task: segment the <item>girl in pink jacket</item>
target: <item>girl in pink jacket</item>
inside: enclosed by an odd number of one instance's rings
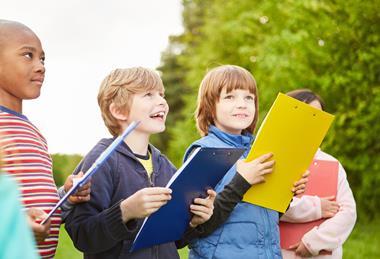
[[[282,249],[283,259],[312,257],[315,258],[342,258],[343,253],[342,248],[342,244],[346,241],[354,226],[356,219],[356,206],[354,198],[347,179],[346,173],[342,165],[339,162],[338,181],[336,202],[332,200],[336,197],[327,197],[321,198],[317,196],[313,196],[305,195],[300,198],[294,197],[287,212],[281,217],[281,221],[284,221],[296,223],[307,222],[323,218],[327,218],[321,225],[315,227],[304,235],[299,243],[294,245],[291,250]],[[305,89],[301,89],[286,93],[290,96],[309,104],[314,107],[323,110],[324,104],[321,98],[310,90]],[[314,159],[322,160],[337,161],[334,157],[318,149]],[[321,250],[330,251],[332,254],[321,254]]]

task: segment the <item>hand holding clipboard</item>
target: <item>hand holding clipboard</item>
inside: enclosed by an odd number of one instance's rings
[[[78,188],[83,186],[97,170],[107,159],[113,152],[123,141],[138,125],[141,122],[132,122],[124,131],[123,133],[114,140],[108,148],[103,151],[103,152],[88,170],[85,172],[83,177],[78,180],[75,180],[72,187],[65,195],[54,207],[49,213],[45,219],[40,224],[45,224],[52,215],[57,209],[59,207],[68,199],[68,197],[74,194]]]

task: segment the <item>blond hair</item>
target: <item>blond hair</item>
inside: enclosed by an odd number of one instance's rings
[[[208,134],[209,126],[214,123],[216,116],[216,104],[219,100],[221,92],[225,88],[227,93],[237,89],[247,90],[255,96],[254,100],[255,106],[255,115],[253,121],[250,126],[243,130],[243,134],[245,132],[253,133],[258,119],[258,100],[256,82],[252,74],[244,68],[233,65],[223,65],[212,69],[206,74],[201,83],[198,94],[197,106],[195,116],[197,128],[200,134],[204,136]]]
[[[138,67],[132,67],[134,68],[118,69],[113,70],[102,82],[98,94],[98,102],[103,120],[110,133],[114,136],[121,134],[121,127],[117,119],[110,113],[110,105],[113,103],[116,109],[128,115],[131,106],[134,94],[156,89],[160,91],[165,90],[161,79],[157,72],[146,68]]]

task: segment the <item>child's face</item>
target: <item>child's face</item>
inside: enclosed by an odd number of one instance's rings
[[[167,103],[164,97],[163,91],[155,90],[150,90],[140,93],[134,94],[128,117],[128,124],[134,121],[141,121],[140,126],[134,131],[138,131],[148,135],[163,132],[165,129],[165,124],[166,118],[169,108]]]
[[[37,36],[31,30],[16,28],[11,28],[5,35],[4,43],[2,46],[0,52],[0,89],[5,97],[10,99],[9,102],[21,103],[23,99],[33,99],[38,97],[44,80],[45,71],[44,62],[44,52],[42,48],[41,43]]]
[[[249,92],[248,90],[237,89],[230,91],[232,92],[227,93],[225,87],[221,92],[219,100],[216,105],[216,113],[215,126],[225,132],[233,134],[241,134],[242,130],[248,128],[252,123],[256,112],[255,107],[254,94]]]

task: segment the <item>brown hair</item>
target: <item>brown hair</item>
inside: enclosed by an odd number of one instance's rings
[[[227,93],[233,91],[231,90],[240,89],[247,90],[255,96],[254,100],[256,112],[253,121],[249,127],[243,130],[243,132],[248,132],[252,133],[254,131],[258,118],[258,100],[256,82],[251,73],[247,70],[241,67],[233,65],[223,65],[212,69],[206,74],[201,83],[199,88],[196,112],[195,116],[197,128],[199,132],[202,136],[207,135],[210,124],[213,124],[216,116],[216,104],[219,100],[221,91],[225,88]]]
[[[164,87],[161,79],[157,72],[146,68],[138,67],[132,67],[134,68],[118,69],[113,70],[102,82],[98,94],[98,102],[103,120],[110,133],[114,136],[120,134],[121,129],[118,121],[111,113],[109,109],[112,102],[121,112],[129,114],[134,94],[155,89],[164,91]]]
[[[314,101],[317,100],[321,105],[322,110],[325,110],[325,104],[321,97],[315,93],[308,89],[299,89],[291,91],[285,94],[287,94],[287,95],[305,103],[309,104]]]

